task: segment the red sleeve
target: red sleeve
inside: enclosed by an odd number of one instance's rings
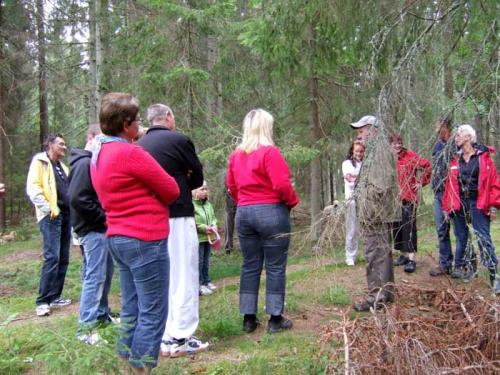
[[[233,154],[231,154],[229,160],[227,172],[226,177],[226,185],[231,195],[236,203],[238,202],[238,196],[237,187],[234,178],[233,169],[232,171],[233,163]]]
[[[431,163],[428,159],[424,158],[420,158],[419,161],[419,166],[421,170],[420,181],[421,185],[424,186],[428,185],[430,183],[432,171]]]
[[[156,161],[152,156],[143,149],[139,147],[135,147],[131,149],[127,162],[133,176],[144,183],[149,188],[154,192],[158,199],[166,205],[170,205],[179,197],[180,193],[179,188],[174,178],[171,177]]]
[[[489,157],[490,169],[490,173],[489,177],[490,181],[490,187],[488,192],[489,196],[489,207],[494,207],[498,209],[500,208],[500,180],[498,176],[495,164],[493,160]]]
[[[284,158],[278,148],[271,146],[265,155],[264,163],[267,175],[269,176],[273,189],[278,195],[284,204],[291,208],[297,205],[300,200],[291,183],[291,176],[289,168]]]

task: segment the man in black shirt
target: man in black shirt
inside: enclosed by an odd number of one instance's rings
[[[170,211],[168,246],[170,261],[169,277],[170,281],[169,286],[168,316],[161,346],[161,355],[175,357],[207,350],[209,344],[200,340],[193,336],[198,326],[199,320],[199,267],[198,263],[199,251],[198,240],[194,217],[194,210],[191,191],[203,185],[203,170],[192,142],[188,137],[176,131],[176,124],[172,110],[164,104],[154,104],[148,108],[148,120],[150,127],[145,135],[139,140],[138,144],[148,151],[155,159],[177,182],[180,192],[179,198],[169,207]]]

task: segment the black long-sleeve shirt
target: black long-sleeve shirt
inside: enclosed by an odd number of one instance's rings
[[[180,189],[180,196],[170,207],[170,218],[183,217],[194,217],[194,209],[192,201],[192,190],[202,186],[203,182],[203,168],[196,154],[195,148],[191,140],[186,136],[179,132],[170,130],[162,126],[152,126],[140,140],[138,144],[151,154],[156,161],[163,167],[163,169],[175,179]]]

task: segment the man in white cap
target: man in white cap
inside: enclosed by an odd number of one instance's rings
[[[393,288],[394,276],[390,232],[390,224],[400,220],[401,212],[399,200],[399,189],[397,178],[396,162],[387,138],[379,128],[376,116],[366,115],[350,126],[357,131],[357,138],[366,144],[366,152],[364,161],[355,190],[356,203],[358,215],[361,226],[361,233],[364,240],[368,289],[368,295],[364,300],[356,302],[353,307],[357,311],[368,311],[372,308],[379,308],[384,304],[394,301],[394,292]]]

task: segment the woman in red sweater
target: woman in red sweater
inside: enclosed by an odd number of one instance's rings
[[[420,189],[430,183],[431,174],[431,164],[429,160],[420,156],[418,153],[403,147],[402,138],[400,134],[395,133],[390,135],[389,139],[392,147],[397,159],[397,170],[400,193],[402,216],[401,222],[393,223],[393,230],[394,248],[400,251],[400,257],[393,263],[397,266],[404,265],[404,271],[408,273],[413,273],[416,269],[416,263],[414,259],[417,248],[417,227],[416,220]]]
[[[169,216],[168,205],[175,201],[179,195],[178,185],[146,151],[131,143],[137,136],[141,121],[139,115],[139,105],[137,99],[126,93],[110,93],[103,97],[100,112],[100,124],[103,136],[99,138],[92,156],[91,169],[91,178],[99,199],[106,213],[107,227],[107,245],[119,267],[122,301],[120,337],[117,343],[117,350],[120,357],[128,360],[135,373],[149,373],[156,365],[168,309],[169,261],[167,247],[167,239],[169,231]]]
[[[240,313],[244,315],[243,328],[247,333],[254,331],[258,324],[256,316],[260,278],[264,261],[266,265],[266,311],[270,316],[268,332],[273,333],[292,328],[292,321],[283,317],[286,279],[286,266],[290,235],[290,210],[299,203],[299,199],[292,185],[288,165],[278,149],[274,144],[272,138],[273,116],[263,109],[256,109],[249,112],[244,119],[242,141],[230,156],[226,181],[231,194],[237,204],[236,220],[240,245],[243,256],[243,262],[240,279]]]

